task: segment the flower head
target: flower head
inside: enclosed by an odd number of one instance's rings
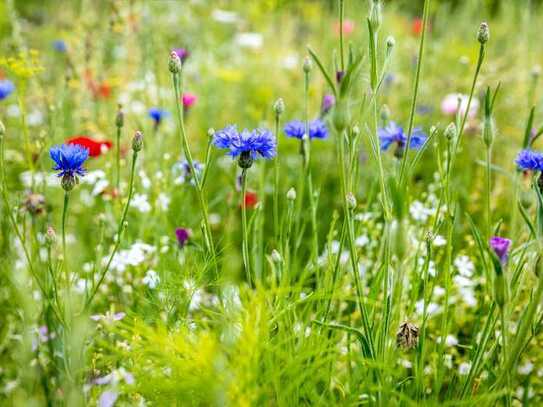
[[[194,175],[199,178],[205,166],[200,162],[194,159],[193,162],[194,170],[195,174],[193,174],[189,163],[186,159],[177,162],[173,165],[172,170],[177,178],[175,180],[175,184],[181,184],[189,180],[192,185],[195,185],[195,179]]]
[[[515,162],[521,170],[543,171],[543,154],[529,149],[525,149],[519,153]]]
[[[503,264],[507,262],[508,256],[511,240],[509,239],[497,236],[495,236],[490,238],[489,243],[491,248],[499,258],[501,263]]]
[[[53,47],[56,51],[60,53],[64,53],[67,52],[67,46],[64,40],[59,39],[54,41],[53,42]]]
[[[402,127],[397,125],[394,121],[390,121],[388,125],[384,128],[379,128],[378,133],[380,140],[382,150],[387,150],[392,143],[397,143],[399,148],[404,148],[407,142],[407,136],[404,132]],[[413,149],[418,149],[423,145],[427,138],[420,128],[414,128],[412,133],[409,147]]]
[[[328,94],[323,96],[321,110],[322,114],[325,114],[331,110],[331,109],[335,104],[335,99],[334,95],[330,94]]]
[[[154,120],[156,126],[158,126],[163,119],[169,115],[169,112],[166,111],[157,107],[153,107],[149,109],[148,114],[150,118]]]
[[[463,94],[457,93],[452,93],[445,96],[441,103],[441,109],[444,114],[452,116],[457,114],[458,111],[462,117],[466,112],[469,99],[469,96]],[[471,102],[469,110],[468,117],[472,118],[476,116],[479,108],[479,99],[473,98]]]
[[[305,133],[305,128],[306,124],[299,120],[294,120],[287,123],[284,128],[284,131],[287,136],[295,138],[302,139]],[[325,123],[319,119],[315,119],[309,123],[309,135],[310,139],[316,138],[323,139],[328,136],[328,130]]]
[[[4,99],[12,93],[15,89],[15,85],[10,80],[6,79],[0,79],[0,100]]]
[[[197,100],[197,96],[191,93],[187,92],[182,95],[182,101],[184,109],[187,110],[193,106],[196,102]]]
[[[269,130],[265,129],[244,130],[239,133],[235,126],[229,126],[216,132],[213,137],[213,143],[216,147],[230,150],[229,155],[236,157],[240,156],[240,166],[244,166],[242,160],[247,160],[248,167],[253,164],[251,163],[260,156],[266,159],[272,159],[276,154],[276,141],[273,135]]]
[[[184,63],[186,59],[190,56],[190,52],[187,49],[183,48],[177,48],[172,51],[175,52],[179,58],[182,64],[183,63]]]
[[[185,228],[176,228],[175,233],[177,241],[180,247],[183,248],[187,243],[192,233],[193,232],[189,229]]]
[[[112,146],[112,142],[108,141],[96,141],[88,137],[84,136],[76,136],[66,140],[66,144],[73,145],[78,145],[88,150],[89,156],[92,157],[98,157],[103,153],[109,150]]]
[[[85,148],[78,145],[68,144],[64,144],[59,146],[55,146],[50,149],[50,156],[55,164],[52,170],[59,171],[57,175],[60,177],[67,177],[74,178],[77,176],[81,176],[85,175],[86,171],[83,167],[83,163],[86,161],[89,155],[89,151]]]

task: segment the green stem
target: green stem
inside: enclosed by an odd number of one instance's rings
[[[175,94],[175,101],[179,126],[184,153],[190,168],[193,175],[203,220],[204,238],[205,244],[211,256],[216,275],[218,278],[218,268],[215,249],[209,221],[207,206],[203,195],[202,180],[198,178],[185,130],[183,113],[181,109],[181,98],[183,83],[182,71],[178,74],[172,74],[173,83]]]
[[[280,178],[279,171],[279,134],[279,122],[280,116],[276,113],[275,120],[275,134],[277,142],[277,155],[274,161],[274,204],[273,208],[274,220],[274,233],[276,240],[277,244],[279,244],[279,182]]]
[[[423,23],[418,55],[416,72],[411,105],[408,127],[407,138],[400,168],[399,185],[403,185],[405,171],[407,162],[407,158],[413,130],[417,99],[423,59],[425,38],[426,36],[426,30],[429,14],[430,0],[425,0],[423,11]]]
[[[116,185],[117,193],[120,193],[120,148],[121,128],[117,126],[116,145]]]
[[[125,223],[133,192],[136,162],[138,155],[138,151],[134,151],[133,153],[130,177],[128,198],[123,210],[122,216],[118,226],[115,245],[113,250],[104,269],[102,271],[98,281],[92,290],[90,295],[88,297],[85,305],[85,309],[88,309],[91,304],[93,299],[104,280],[105,276],[109,270],[114,257],[120,247],[122,235],[125,228]]]
[[[491,161],[492,147],[488,146],[486,150],[486,200],[487,236],[488,240],[492,235],[492,224],[491,201]]]
[[[66,223],[68,211],[69,199],[69,191],[65,191],[64,198],[63,210],[62,215],[62,223],[61,227],[62,239],[63,261],[63,265],[65,273],[66,285],[68,296],[70,292],[70,274],[67,260],[66,241]]]
[[[249,286],[252,286],[252,279],[250,265],[248,233],[246,207],[245,198],[247,187],[247,169],[243,168],[241,176],[241,205],[242,227],[242,255],[244,267]]]

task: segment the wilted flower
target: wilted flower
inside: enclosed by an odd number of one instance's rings
[[[309,123],[309,135],[310,139],[317,138],[322,139],[327,138],[328,134],[328,130],[324,121],[319,119],[315,119]],[[287,136],[295,138],[302,139],[305,133],[306,127],[305,129],[306,124],[299,120],[294,120],[287,123],[284,128],[284,131]]]
[[[507,262],[508,256],[511,240],[509,239],[497,236],[492,236],[489,241],[489,244],[491,248],[495,253],[499,259],[502,264],[504,264]]]
[[[43,195],[35,193],[29,193],[26,197],[24,203],[24,207],[30,214],[34,215],[38,215],[42,213],[45,209],[45,198]]]
[[[543,155],[542,153],[527,149],[520,151],[515,161],[520,170],[543,171]]]
[[[401,324],[399,329],[397,333],[397,342],[398,346],[403,348],[407,350],[411,349],[417,346],[419,334],[419,328],[415,325],[409,322],[405,322]]]
[[[0,79],[0,100],[2,100],[9,96],[15,89],[15,85],[10,80],[6,79]]]
[[[391,144],[396,143],[399,148],[404,148],[407,142],[407,136],[404,132],[402,127],[397,125],[394,121],[390,121],[388,125],[384,128],[379,128],[378,133],[380,140],[382,150],[387,150]],[[412,133],[409,148],[416,149],[421,148],[427,138],[420,128],[414,128]]]
[[[466,112],[469,99],[469,96],[463,94],[457,93],[452,93],[445,96],[441,103],[441,109],[444,114],[449,115],[456,115],[458,111],[462,117]],[[468,117],[472,118],[476,116],[479,108],[479,100],[475,98],[472,98],[468,115]]]
[[[180,247],[183,248],[187,243],[192,234],[191,230],[187,228],[176,228],[175,233],[177,241]]]
[[[78,145],[88,150],[89,156],[92,157],[98,157],[103,153],[108,151],[112,146],[112,142],[107,140],[101,141],[96,141],[89,137],[85,136],[76,136],[66,140],[66,144],[73,145]]]
[[[230,150],[229,153],[232,157],[240,157],[239,163],[242,168],[247,168],[251,166],[253,161],[260,156],[266,159],[272,159],[276,154],[276,140],[272,133],[266,129],[259,129],[249,130],[245,129],[241,132],[238,132],[236,126],[230,125],[216,132],[213,137],[213,143],[216,147]]]

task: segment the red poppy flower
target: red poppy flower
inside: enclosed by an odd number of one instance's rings
[[[252,209],[255,207],[258,202],[258,197],[256,193],[252,192],[246,192],[244,202],[245,200],[245,204],[246,208],[248,208]]]
[[[112,142],[106,140],[104,141],[96,141],[88,137],[84,136],[76,136],[66,140],[66,143],[69,144],[79,145],[85,148],[89,151],[89,155],[92,157],[97,157],[101,155],[105,151],[109,150],[112,146]]]
[[[418,36],[422,34],[423,24],[423,19],[419,18],[415,18],[412,22],[411,28],[412,32],[413,35]],[[430,22],[428,22],[427,26],[427,30],[430,32],[431,28]]]

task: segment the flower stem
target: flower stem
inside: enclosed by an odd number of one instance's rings
[[[116,185],[117,193],[120,193],[120,146],[121,128],[117,126],[116,143]]]
[[[276,114],[275,119],[275,135],[277,142],[277,155],[274,161],[274,203],[273,207],[274,223],[274,234],[276,239],[276,243],[279,244],[279,233],[280,235],[279,226],[279,183],[280,179],[279,170],[279,132],[279,125],[280,115]]]
[[[136,162],[138,155],[138,151],[134,151],[133,153],[131,169],[130,175],[128,199],[124,207],[120,222],[119,223],[117,232],[115,245],[113,250],[104,269],[102,271],[98,281],[92,290],[86,301],[85,308],[86,310],[90,306],[93,299],[104,280],[105,276],[109,270],[114,257],[120,247],[122,234],[125,228],[125,223],[131,199],[132,199],[134,183]]]
[[[69,191],[65,191],[64,198],[63,210],[62,215],[62,223],[61,227],[62,239],[63,261],[65,274],[66,284],[66,289],[69,297],[70,291],[70,276],[67,259],[66,242],[66,221],[68,213],[69,197]]]
[[[191,152],[189,146],[184,124],[184,117],[181,108],[181,97],[183,84],[182,71],[178,74],[173,73],[172,76],[176,100],[175,101],[179,126],[181,135],[183,150],[191,171],[193,175],[203,220],[204,240],[209,253],[212,258],[212,262],[215,270],[216,277],[218,277],[218,269],[215,249],[209,223],[207,205],[203,195],[202,180],[198,178]]]
[[[252,286],[252,279],[250,265],[249,250],[248,246],[249,242],[248,237],[247,216],[246,211],[246,202],[245,198],[247,187],[247,169],[243,168],[241,176],[241,205],[242,227],[242,255],[244,267],[249,286]]]

